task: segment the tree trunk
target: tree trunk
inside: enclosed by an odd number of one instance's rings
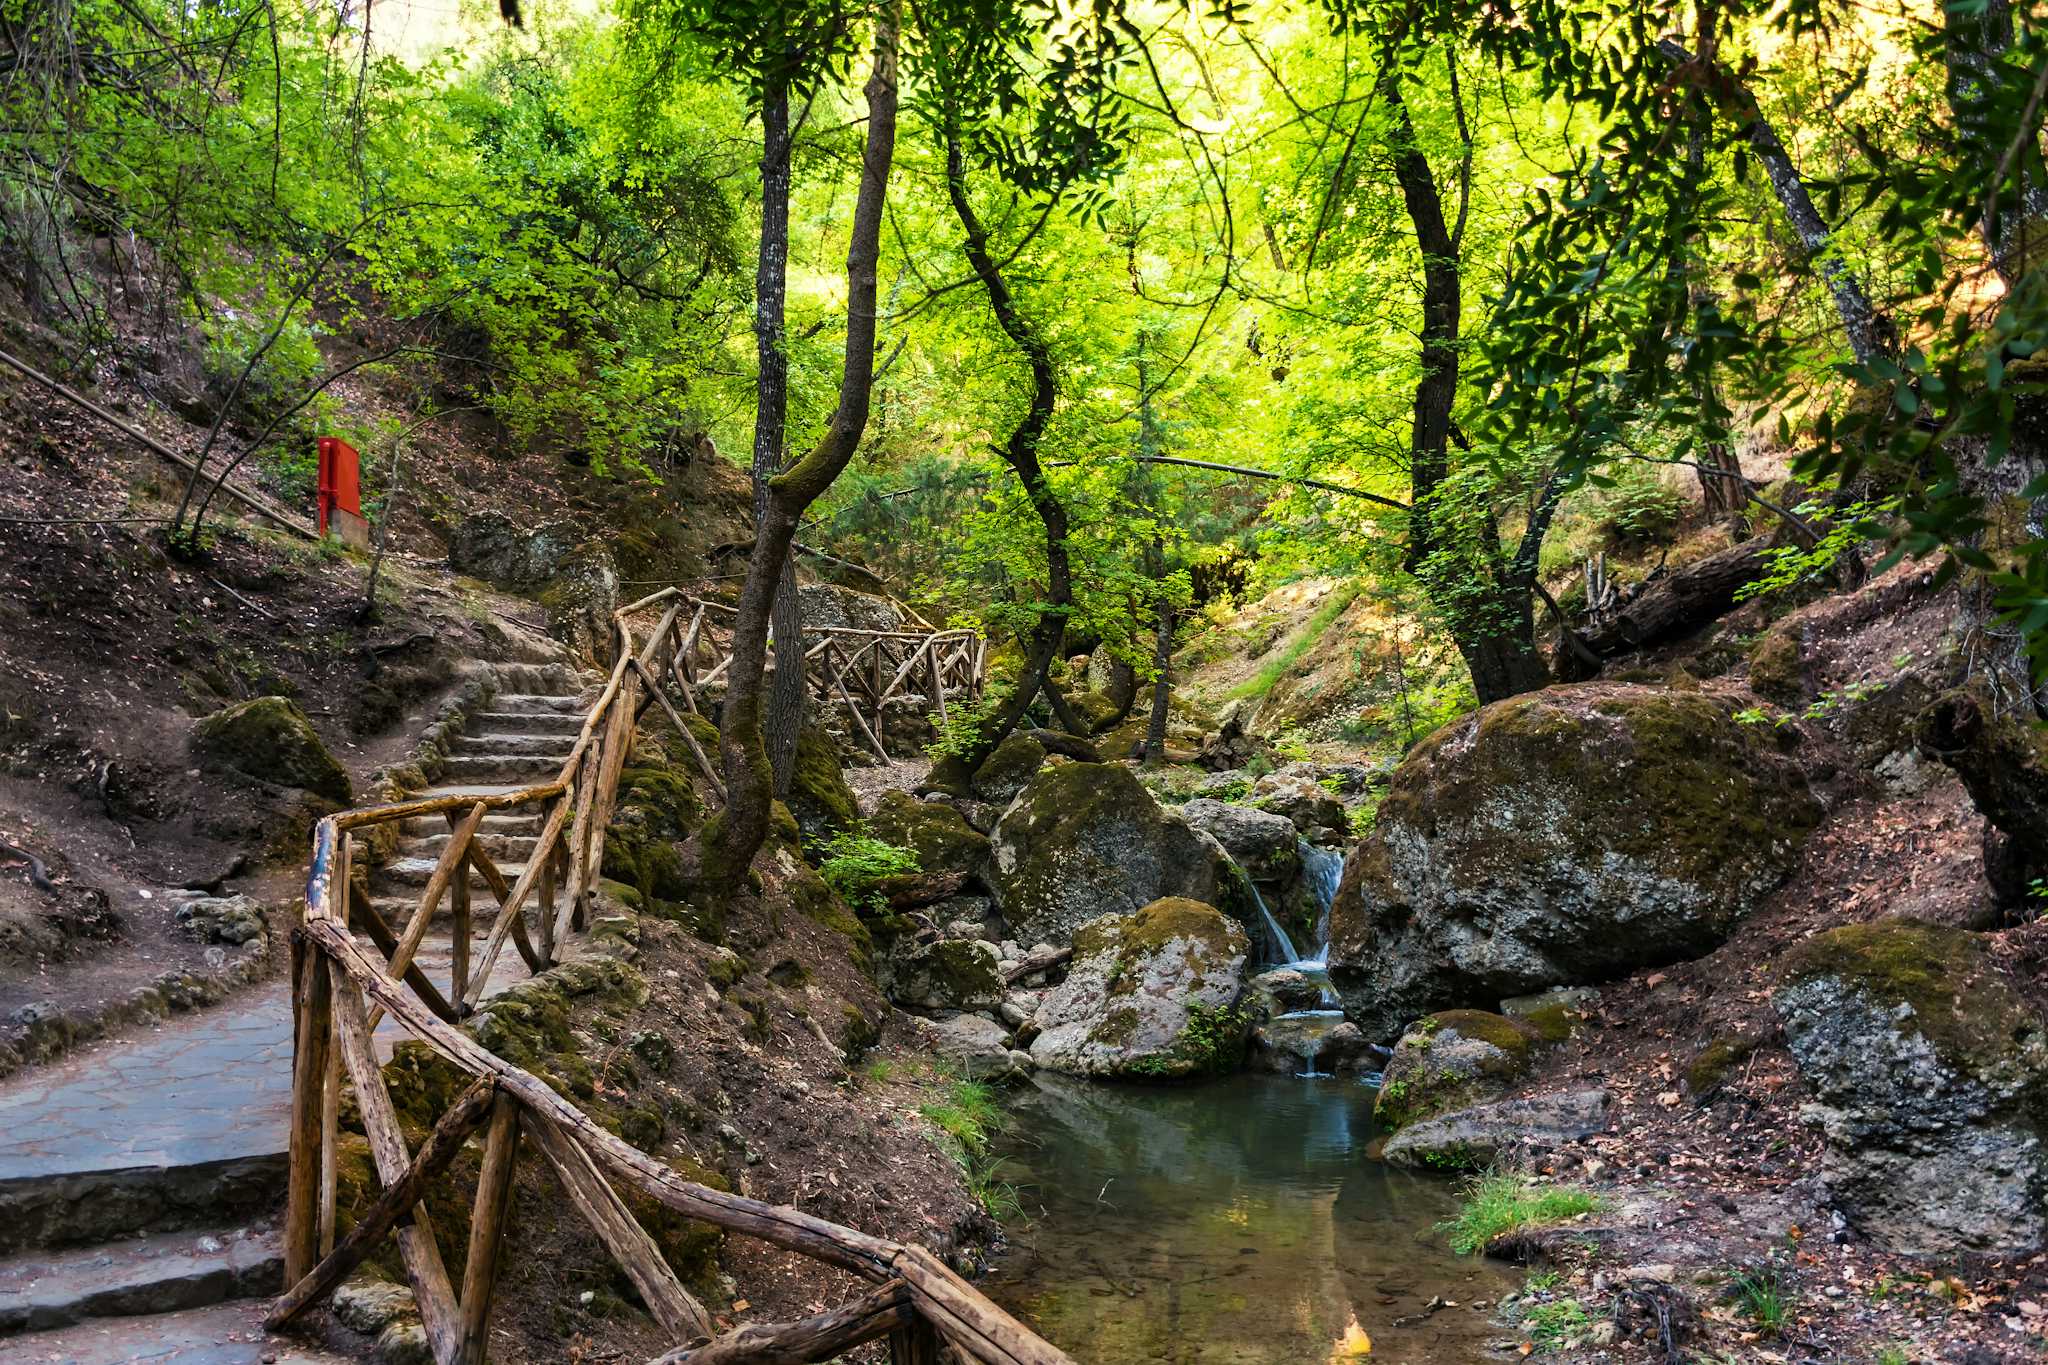
[[[1861,364],[1891,352],[1897,340],[1892,320],[1871,302],[1859,277],[1839,256],[1831,255],[1831,236],[1804,182],[1772,125],[1763,115],[1750,91],[1726,65],[1713,63],[1712,87],[1722,91],[1727,114],[1737,121],[1762,164],[1789,223],[1809,258],[1818,262],[1821,277],[1829,289],[1855,358]],[[1677,41],[1666,39],[1656,43],[1659,54],[1676,65],[1691,65],[1696,59]]]
[[[1173,605],[1162,597],[1158,609],[1154,659],[1155,675],[1143,759],[1147,765],[1161,763],[1164,758],[1171,692],[1170,675],[1175,616]]]
[[[1583,646],[1601,659],[1686,637],[1733,609],[1740,589],[1757,580],[1769,565],[1764,553],[1772,542],[1761,537],[1692,562],[1650,583],[1620,610],[1579,637]],[[1586,677],[1585,669],[1560,657],[1558,668],[1569,676]]]
[[[1748,482],[1741,469],[1740,462],[1729,443],[1714,440],[1698,448],[1697,473],[1703,496],[1705,515],[1712,521],[1729,520],[1741,514],[1748,501]]]
[[[1493,577],[1497,591],[1492,611],[1474,612],[1462,602],[1469,588],[1460,583],[1448,591],[1432,582],[1444,575],[1425,571],[1431,557],[1452,547],[1433,505],[1447,478],[1451,415],[1458,382],[1462,288],[1458,247],[1445,221],[1440,192],[1415,136],[1414,124],[1400,92],[1399,72],[1390,58],[1379,79],[1380,96],[1393,118],[1393,157],[1395,172],[1422,259],[1424,278],[1420,359],[1422,375],[1415,392],[1410,444],[1411,486],[1407,567],[1420,578],[1443,612],[1456,645],[1469,667],[1476,695],[1483,704],[1546,686],[1550,674],[1535,640],[1530,583],[1517,573],[1500,577],[1497,566],[1477,563],[1450,568],[1452,575],[1468,571]],[[1548,509],[1532,533],[1537,544],[1548,521]]]
[[[1960,691],[1942,695],[1922,714],[1916,731],[1919,750],[1954,770],[1987,823],[1985,846],[1986,874],[2002,904],[2017,908],[2029,899],[2035,879],[2048,877],[2048,742],[2027,718],[1998,717],[1985,697]]]
[[[1049,349],[1032,324],[1020,313],[1009,287],[989,249],[989,237],[968,196],[964,155],[959,130],[949,122],[945,130],[947,193],[965,237],[964,250],[1002,331],[1027,359],[1032,390],[1026,411],[1014,426],[1000,454],[1018,478],[1044,529],[1047,571],[1046,595],[1032,638],[1026,669],[1005,708],[960,758],[959,766],[969,778],[1020,722],[1041,690],[1045,691],[1063,725],[1075,729],[1074,715],[1048,683],[1049,671],[1059,654],[1072,601],[1072,574],[1068,543],[1069,522],[1066,511],[1051,489],[1039,458],[1039,444],[1053,414],[1057,398],[1057,384]]]
[[[847,254],[847,321],[842,375],[837,405],[823,438],[799,463],[769,480],[735,620],[719,744],[728,800],[725,810],[702,830],[692,848],[700,874],[728,889],[738,884],[767,836],[775,784],[764,736],[762,691],[768,633],[796,531],[804,511],[832,484],[853,457],[867,422],[874,377],[879,239],[895,141],[897,111],[896,10],[889,5],[877,16],[873,69],[866,86],[868,126]],[[778,288],[787,268],[787,228],[773,247]],[[763,257],[771,252],[769,225],[764,224]]]
[[[792,145],[787,84],[775,83],[765,91],[762,99],[761,232],[756,275],[757,410],[751,462],[756,523],[768,516],[769,485],[783,459],[786,430],[788,362],[784,346]],[[776,796],[787,794],[803,707],[802,644],[793,565],[785,565],[772,609],[772,632],[777,643],[774,682],[767,710],[765,730]]]

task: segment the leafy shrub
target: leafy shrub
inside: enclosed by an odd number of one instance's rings
[[[1685,505],[1684,497],[1660,478],[1656,470],[1629,464],[1610,476],[1601,498],[1600,531],[1609,548],[1619,551],[1638,551],[1666,538],[1676,526]]]
[[[838,834],[825,844],[818,872],[839,897],[857,910],[879,911],[884,903],[878,887],[885,878],[918,872],[920,868],[915,854],[909,849],[850,830]]]

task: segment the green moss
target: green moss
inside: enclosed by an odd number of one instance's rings
[[[1110,698],[1099,692],[1085,691],[1072,694],[1069,698],[1070,705],[1086,726],[1090,734],[1098,734],[1117,722],[1121,715],[1121,710]]]
[[[948,805],[921,801],[902,791],[885,791],[867,825],[870,835],[887,843],[909,849],[916,857],[918,867],[928,873],[961,872],[977,883],[984,883],[994,858],[989,839],[968,825],[959,812]]]
[[[817,848],[833,835],[850,831],[860,823],[856,796],[844,779],[841,755],[837,742],[818,725],[805,725],[800,733],[792,773],[788,805],[798,825],[806,852],[815,857]]]
[[[1949,1062],[1973,1073],[2007,1058],[2018,1043],[2043,1031],[2044,1023],[1994,967],[1974,934],[1912,919],[1898,918],[1838,927],[1797,944],[1786,959],[1785,984],[1827,978],[1837,979],[1882,1007],[1909,1005],[1913,1015],[1899,1026],[1917,1031]]]
[[[973,783],[976,793],[991,799],[1008,800],[1024,787],[1045,763],[1047,751],[1042,743],[1028,736],[1012,734],[989,756],[975,775]]]
[[[1746,1061],[1760,1044],[1757,1038],[1737,1034],[1716,1037],[1701,1047],[1688,1065],[1686,1076],[1687,1092],[1697,1099],[1704,1098],[1718,1089],[1729,1073]]]
[[[229,706],[198,721],[193,732],[193,747],[204,765],[216,769],[226,769],[281,786],[299,788],[344,805],[352,799],[349,774],[330,753],[299,706],[284,696],[263,696]]]
[[[1579,1016],[1563,1003],[1539,1007],[1521,1016],[1522,1021],[1531,1027],[1542,1041],[1552,1043],[1565,1041],[1571,1036],[1575,1029]]]
[[[1780,626],[1765,634],[1750,651],[1748,678],[1750,689],[1760,696],[1785,704],[1792,704],[1804,699],[1806,693],[1801,645],[1795,630]]]
[[[1417,1022],[1397,1045],[1375,1103],[1375,1119],[1389,1131],[1473,1104],[1521,1076],[1545,1041],[1539,1029],[1526,1021],[1476,1010],[1453,1010],[1431,1015]],[[1446,1047],[1458,1038],[1488,1045],[1475,1056],[1463,1048],[1454,1053]]]
[[[924,953],[925,967],[939,987],[942,998],[960,1001],[979,999],[1000,999],[1006,988],[999,965],[981,944],[972,940],[942,940],[929,946]]]

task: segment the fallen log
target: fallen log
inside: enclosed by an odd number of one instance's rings
[[[1753,540],[1693,561],[1649,583],[1630,602],[1603,622],[1578,635],[1579,645],[1599,659],[1684,638],[1734,609],[1739,591],[1762,577],[1768,566],[1769,541]],[[1568,681],[1583,680],[1594,672],[1576,650],[1565,650],[1555,662],[1559,677]]]
[[[1063,731],[1047,728],[1037,728],[1020,732],[1038,742],[1050,753],[1057,753],[1081,762],[1100,763],[1103,759],[1098,749],[1089,740]]]
[[[850,1348],[884,1336],[917,1320],[909,1286],[901,1279],[888,1281],[857,1299],[820,1314],[785,1323],[747,1324],[705,1344],[681,1347],[658,1358],[652,1365],[803,1365],[807,1362],[831,1359]]]
[[[1013,984],[1032,975],[1046,971],[1071,959],[1074,949],[1069,946],[1044,954],[1029,956],[1004,971],[1005,984]]]
[[[968,880],[965,872],[945,872],[941,873],[911,873],[891,875],[880,879],[874,887],[892,910],[907,910],[925,907],[959,894]]]

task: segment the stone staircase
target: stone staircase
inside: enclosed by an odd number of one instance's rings
[[[203,1013],[178,1017],[141,1036],[111,1040],[0,1084],[0,1362],[173,1362],[177,1365],[327,1364],[345,1359],[260,1329],[268,1299],[283,1288],[278,1218],[286,1176],[291,1077],[290,988],[279,980]],[[563,690],[495,694],[451,742],[429,796],[514,791],[555,777],[581,726],[585,703],[565,670],[520,670],[522,681]],[[409,821],[396,857],[370,874],[370,897],[396,931],[405,924],[448,837],[445,820]],[[540,814],[490,814],[482,827],[488,850],[508,879],[517,880],[538,834]],[[454,944],[446,897],[416,961],[445,993],[450,985]],[[508,946],[492,974],[487,994],[526,976],[524,964]],[[487,934],[495,900],[473,875],[474,936]],[[378,1031],[385,1050],[404,1035],[388,1018]]]
[[[439,782],[418,796],[487,795],[515,791],[554,780],[569,757],[589,703],[564,677],[561,692],[500,692],[482,710],[472,714],[440,765]],[[396,856],[369,875],[370,901],[394,933],[401,933],[417,908],[419,898],[450,838],[448,822],[438,815],[412,819],[404,823]],[[516,882],[524,872],[541,827],[544,811],[537,805],[530,810],[487,814],[479,828],[479,840],[508,882]],[[445,995],[451,984],[454,946],[451,901],[444,895],[415,960]],[[470,871],[473,943],[488,933],[496,903],[480,871]],[[487,991],[494,993],[528,974],[519,956],[507,946],[495,964]],[[387,1021],[379,1036],[393,1038],[396,1025]],[[539,908],[537,889],[528,903]]]

